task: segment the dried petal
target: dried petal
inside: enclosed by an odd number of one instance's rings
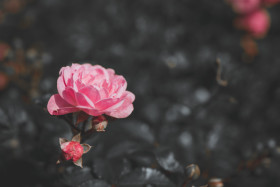
[[[59,138],[60,147],[63,143],[69,142],[70,141],[64,138]]]
[[[72,138],[72,141],[79,142],[80,142],[81,138],[80,133],[76,135]]]
[[[83,148],[83,154],[87,153],[91,148],[93,146],[91,146],[87,144],[81,144],[81,145]]]
[[[73,163],[78,166],[82,168],[83,168],[82,163],[82,158],[80,158],[80,159],[74,162]]]

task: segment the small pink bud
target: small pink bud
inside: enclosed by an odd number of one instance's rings
[[[61,147],[63,154],[63,155],[66,160],[71,160],[72,158],[73,162],[75,162],[81,158],[83,154],[84,150],[80,143],[79,142],[72,141],[68,142],[62,143]]]
[[[75,165],[82,167],[82,155],[88,152],[91,148],[91,146],[87,144],[80,144],[80,140],[81,138],[80,134],[78,134],[74,136],[71,141],[68,141],[68,140],[64,138],[60,138],[59,141],[62,150],[62,154],[60,158],[57,162],[57,164],[61,163],[61,161],[66,160],[72,160]]]
[[[229,0],[230,5],[231,4],[234,11],[241,14],[246,14],[250,13],[255,10],[256,10],[260,7],[261,1],[262,0]]]
[[[235,25],[239,28],[245,30],[252,36],[256,38],[260,38],[266,35],[267,32],[270,26],[270,18],[268,13],[264,10],[259,10],[252,13],[241,17],[236,20]]]

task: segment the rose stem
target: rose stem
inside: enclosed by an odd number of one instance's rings
[[[63,116],[62,119],[64,119],[70,127],[71,127],[73,135],[74,135],[74,131],[73,130],[75,130],[79,132],[82,131],[74,125],[70,119],[65,116]]]

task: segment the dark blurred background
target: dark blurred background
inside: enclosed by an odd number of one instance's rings
[[[280,186],[279,166],[280,162],[280,52],[280,5],[268,8],[271,19],[271,27],[266,37],[257,41],[260,53],[250,62],[245,60],[240,43],[243,33],[235,29],[232,23],[236,16],[229,5],[222,0],[143,0],[139,1],[123,0],[116,1],[110,0],[2,0],[0,14],[0,159],[0,172],[1,186],[33,186],[37,187],[56,186],[181,186],[183,168],[193,162],[201,168],[201,177],[188,185],[202,186],[212,177],[222,178],[225,186],[232,187],[263,186]],[[104,133],[96,133],[86,143],[95,147],[84,156],[84,168],[80,169],[69,162],[58,166],[55,164],[60,152],[58,137],[71,138],[71,131],[64,121],[49,115],[46,109],[46,103],[51,95],[57,92],[56,82],[60,68],[75,62],[99,64],[107,68],[112,68],[128,80],[128,90],[135,92],[134,112],[128,118],[111,122]],[[219,85],[215,77],[220,69],[222,79],[227,81],[227,85]],[[220,59],[220,66],[216,62],[216,58]]]

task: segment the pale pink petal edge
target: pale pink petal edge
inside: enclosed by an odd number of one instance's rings
[[[74,107],[65,101],[59,94],[54,94],[56,95],[52,95],[48,102],[47,106],[48,112],[52,115],[62,115],[79,111],[81,109]]]

